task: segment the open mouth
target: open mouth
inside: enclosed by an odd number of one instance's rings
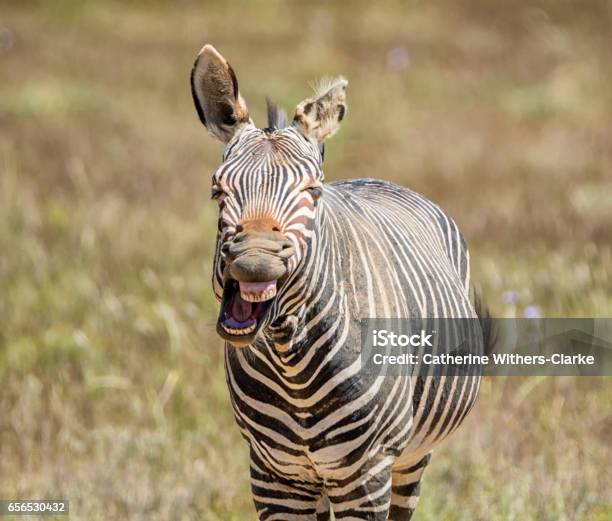
[[[244,341],[251,339],[257,332],[261,323],[277,292],[277,281],[259,282],[239,282],[235,280],[228,280],[224,285],[223,297],[217,327],[219,334],[224,338],[231,341],[237,340]]]

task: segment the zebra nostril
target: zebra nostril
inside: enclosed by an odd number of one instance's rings
[[[294,247],[292,242],[289,240],[285,240],[280,243],[281,248],[280,252],[284,258],[288,258],[293,255],[294,251]]]
[[[238,224],[235,229],[237,234],[238,233],[239,233],[243,231],[244,229],[243,225],[239,224]]]

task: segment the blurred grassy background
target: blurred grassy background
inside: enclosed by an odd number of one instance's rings
[[[300,3],[275,1],[246,3],[3,1],[0,12],[0,498],[69,498],[72,520],[254,520],[249,493],[246,449],[231,416],[222,368],[222,346],[214,332],[216,306],[209,283],[216,210],[209,200],[209,177],[220,159],[221,147],[204,133],[192,108],[188,80],[191,65],[202,43],[213,42],[231,62],[256,122],[263,125],[266,93],[290,110],[310,92],[306,83],[324,75],[345,74],[350,80],[348,117],[326,151],[326,178],[373,176],[400,182],[432,198],[457,220],[471,246],[474,282],[482,288],[496,316],[522,315],[528,307],[550,316],[612,316],[612,67],[612,3],[604,0],[512,2],[489,1]],[[417,520],[608,520],[611,516],[611,386],[607,379],[496,379],[485,382],[480,403],[460,431],[437,452],[426,475]]]

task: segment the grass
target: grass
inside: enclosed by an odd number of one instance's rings
[[[256,122],[264,122],[264,95],[270,95],[289,109],[309,94],[307,82],[324,75],[345,74],[349,79],[349,114],[326,152],[326,178],[373,176],[399,182],[427,195],[456,217],[472,249],[473,281],[481,287],[495,315],[522,315],[526,306],[539,305],[548,316],[612,316],[611,116],[610,4],[599,0],[507,4],[487,1],[343,4],[276,2],[194,4],[70,2],[64,1],[3,5],[0,38],[0,381],[0,498],[69,498],[72,520],[254,520],[248,486],[247,453],[231,415],[222,369],[222,347],[214,332],[216,305],[209,285],[216,212],[209,199],[209,177],[220,158],[220,148],[200,127],[191,104],[187,75],[198,48],[212,41],[231,61]],[[610,434],[612,427],[609,378],[494,379],[486,380],[478,406],[460,430],[436,454],[427,472],[416,520],[605,520],[611,515]],[[517,291],[518,303],[504,303],[505,291]]]

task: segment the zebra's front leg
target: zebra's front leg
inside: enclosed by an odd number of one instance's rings
[[[387,521],[389,513],[391,494],[391,468],[392,458],[386,457],[370,463],[366,469],[362,469],[349,478],[332,484],[326,482],[326,488],[336,520],[351,521],[363,520],[376,521]]]
[[[318,521],[317,507],[320,506],[322,490],[321,486],[315,484],[295,483],[281,478],[269,472],[252,460],[251,465],[251,489],[259,521]]]
[[[420,494],[420,486],[422,475],[431,458],[431,453],[430,452],[415,464],[404,466],[400,468],[394,468],[392,472],[392,486],[391,505],[389,519],[391,521],[410,521],[417,504]]]

